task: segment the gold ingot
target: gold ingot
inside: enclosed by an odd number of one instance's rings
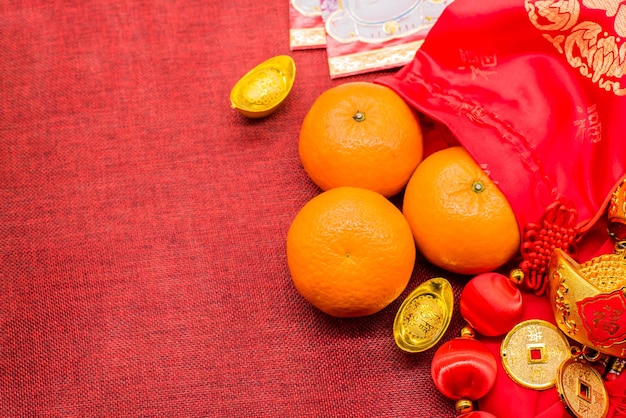
[[[571,356],[569,343],[557,327],[544,320],[527,320],[518,324],[507,334],[502,343],[500,353],[504,369],[511,379],[523,387],[539,390],[547,389],[556,385],[556,373],[560,364]]]
[[[557,371],[557,390],[563,403],[571,414],[578,418],[603,418],[607,416],[609,404],[608,393],[604,385],[602,376],[591,366],[587,363],[573,358],[564,361]]]
[[[582,264],[578,263],[562,250],[555,249],[550,262],[548,272],[548,295],[558,327],[569,337],[581,344],[608,355],[619,357],[626,357],[626,296],[624,292],[626,284],[626,262],[624,250],[618,245],[614,254],[601,255]]]
[[[296,69],[293,59],[285,55],[280,55],[272,58],[256,66],[242,77],[235,85],[231,91],[230,95],[231,107],[247,117],[254,118],[266,117],[275,111],[285,99],[291,90],[295,81]]]
[[[407,296],[400,307],[395,318],[393,328],[394,339],[399,348],[407,352],[415,353],[424,351],[434,346],[445,333],[450,323],[453,311],[454,295],[450,284],[445,278],[433,278],[423,283]]]

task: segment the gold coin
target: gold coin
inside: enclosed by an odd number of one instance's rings
[[[454,295],[450,284],[445,278],[434,278],[421,284],[404,300],[396,315],[393,328],[394,338],[398,347],[405,351],[414,353],[424,351],[435,345],[444,334],[448,327],[452,316]]]
[[[571,414],[578,418],[603,418],[607,416],[609,406],[608,395],[601,376],[596,370],[587,363],[571,358],[563,362],[559,368],[557,374],[557,389],[562,401]]]
[[[506,336],[502,343],[500,353],[504,369],[511,379],[520,385],[527,388],[541,390],[549,388],[556,384],[557,370],[562,363],[571,356],[569,343],[557,327],[546,321],[540,320],[527,320],[516,325]]]

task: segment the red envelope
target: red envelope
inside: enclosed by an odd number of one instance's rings
[[[563,248],[581,262],[613,250],[613,242],[606,232],[606,208],[613,192],[624,179],[626,171],[626,151],[623,122],[626,105],[626,5],[618,1],[577,0],[549,1],[532,0],[487,2],[478,0],[456,0],[442,14],[413,60],[394,75],[381,78],[377,81],[392,88],[420,111],[447,126],[461,145],[465,147],[503,192],[513,207],[522,235],[520,266],[526,271],[528,287],[540,296],[545,292],[545,274],[550,254],[555,247]],[[508,378],[500,376],[494,390],[481,403],[481,407],[499,417],[566,417],[553,390],[540,393],[517,386]],[[620,408],[626,385],[623,377],[609,385],[613,404],[609,416],[615,416],[615,405]],[[530,305],[529,316],[550,318],[551,314],[544,309],[548,302],[543,298]],[[555,238],[545,231],[559,232],[561,238]]]

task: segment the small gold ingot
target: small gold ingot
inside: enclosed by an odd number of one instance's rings
[[[269,115],[274,112],[285,99],[291,90],[294,83],[296,71],[295,64],[291,56],[281,55],[272,58],[256,66],[242,77],[235,85],[231,91],[230,95],[231,107],[247,117],[254,118],[261,118]]]
[[[568,411],[574,416],[580,418],[603,418],[607,416],[609,404],[608,394],[604,385],[602,377],[595,368],[591,366],[587,363],[574,358],[571,358],[564,361],[557,370],[557,390],[563,403]]]
[[[511,379],[520,385],[527,388],[541,390],[554,386],[556,382],[556,372],[560,364],[570,356],[570,347],[567,340],[557,327],[546,321],[540,320],[528,320],[518,324],[507,334],[502,343],[500,353],[504,369]]]
[[[404,300],[395,317],[393,328],[394,339],[400,349],[412,353],[424,351],[434,346],[446,332],[452,316],[454,298],[452,288],[449,282],[443,278],[434,278],[421,284]]]

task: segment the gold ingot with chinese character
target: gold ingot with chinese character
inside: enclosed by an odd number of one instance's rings
[[[405,351],[413,353],[425,351],[435,345],[445,333],[450,323],[453,311],[454,299],[453,291],[449,282],[443,278],[433,278],[423,283],[410,293],[399,308],[394,321],[393,330],[394,338],[399,348]]]
[[[562,250],[555,249],[550,262],[548,272],[548,294],[557,325],[566,335],[581,344],[611,356],[626,357],[626,254],[622,244],[617,244],[615,253],[598,256],[582,264],[578,263]]]

